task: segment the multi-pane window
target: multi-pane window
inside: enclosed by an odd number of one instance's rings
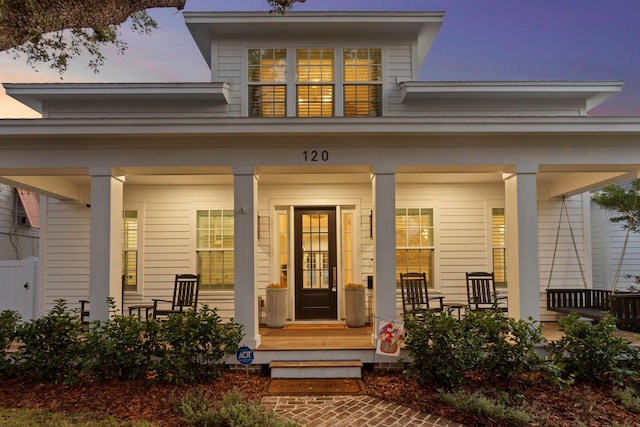
[[[123,210],[122,253],[122,283],[124,291],[134,292],[138,290],[137,281],[138,253],[138,212],[135,210]]]
[[[506,246],[505,219],[504,208],[492,208],[491,223],[491,237],[492,259],[496,287],[506,287],[507,283],[506,278]]]
[[[302,216],[302,231],[303,281],[302,286],[307,289],[316,288],[321,288],[326,289],[330,287],[329,278],[329,218],[327,214],[306,214]]]
[[[201,290],[232,290],[234,286],[234,210],[197,210],[196,215],[196,241],[197,271],[201,278]]]
[[[334,113],[334,49],[296,49],[296,83],[297,117],[331,117]]]
[[[381,102],[382,94],[382,72],[381,49],[377,48],[355,48],[351,49],[344,49],[343,54],[344,74],[343,78],[344,84],[344,116],[380,116],[382,112]]]
[[[413,272],[425,272],[430,289],[434,287],[434,216],[433,209],[429,208],[400,208],[396,210],[396,283],[399,288],[400,281],[400,273]]]
[[[294,114],[298,117],[333,117],[336,113],[336,97],[343,100],[343,115],[347,117],[369,117],[382,115],[382,48],[342,48],[342,64],[336,57],[336,48],[297,48],[289,52],[295,55],[293,62],[287,58],[288,49],[267,48],[269,49],[248,49],[248,116],[253,117],[286,117]],[[295,84],[295,95],[288,94],[288,85]],[[295,113],[292,106],[287,106],[287,99],[295,103]],[[342,65],[342,70],[336,70],[336,64]]]
[[[286,81],[287,53],[286,49],[248,49],[249,115],[251,117],[286,117]]]

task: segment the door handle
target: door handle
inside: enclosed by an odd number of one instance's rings
[[[333,278],[332,279],[332,290],[333,292],[337,292],[337,267],[333,266],[335,267],[332,267],[332,274]]]

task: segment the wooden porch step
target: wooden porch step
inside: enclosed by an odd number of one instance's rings
[[[271,372],[271,378],[361,378],[363,363],[359,360],[319,360],[315,361],[272,361],[269,365]]]

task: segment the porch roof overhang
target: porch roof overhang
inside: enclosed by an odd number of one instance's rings
[[[213,120],[207,117],[116,118],[4,119],[0,119],[0,142],[4,143],[18,139],[53,143],[61,137],[101,137],[123,136],[138,137],[163,135],[169,138],[180,136],[206,136],[212,139],[261,135],[265,138],[296,136],[385,136],[470,135],[601,135],[610,134],[615,135],[628,134],[640,137],[640,117],[625,116],[607,117],[596,116],[582,117],[481,117],[477,116],[463,117],[433,117],[318,118],[217,118]]]
[[[623,81],[463,81],[443,81],[421,82],[409,81],[400,83],[401,95],[401,103],[419,104],[422,108],[432,106],[438,109],[459,110],[467,108],[471,105],[481,104],[486,109],[496,108],[501,109],[506,108],[531,114],[532,109],[539,111],[549,110],[554,111],[560,104],[565,109],[573,109],[581,115],[586,115],[590,110],[622,91]]]
[[[192,102],[205,102],[211,104],[227,104],[229,100],[230,84],[222,82],[204,82],[200,83],[3,83],[7,95],[42,114],[46,112],[49,108],[72,103],[82,106],[84,112],[93,105],[96,111],[104,110],[105,104],[117,104],[146,103],[156,108],[164,104],[168,107],[175,109],[177,104]]]
[[[540,180],[549,183],[549,196],[569,195],[591,190],[638,175],[640,161],[634,161],[640,138],[640,117],[439,117],[401,118],[384,117],[380,118],[283,119],[211,118],[61,119],[0,119],[0,149],[7,153],[0,158],[0,181],[59,199],[81,200],[81,189],[89,184],[89,167],[117,166],[127,178],[127,182],[190,184],[232,183],[234,161],[257,166],[256,173],[274,183],[287,183],[305,177],[316,183],[326,180],[367,182],[375,163],[397,164],[398,182],[498,182],[520,162],[534,165]],[[351,152],[351,160],[330,166],[303,166],[294,158],[283,158],[279,150],[295,148],[296,154],[311,147]],[[377,151],[393,158],[373,158]],[[422,158],[425,148],[429,149],[429,157]],[[452,149],[465,156],[452,155]],[[95,157],[96,149],[104,155]]]

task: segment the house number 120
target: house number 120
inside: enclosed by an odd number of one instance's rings
[[[325,162],[328,161],[329,155],[328,151],[325,150],[320,152],[315,150],[309,151],[304,150],[306,151],[303,151],[304,161],[307,162],[316,162],[321,161]]]

